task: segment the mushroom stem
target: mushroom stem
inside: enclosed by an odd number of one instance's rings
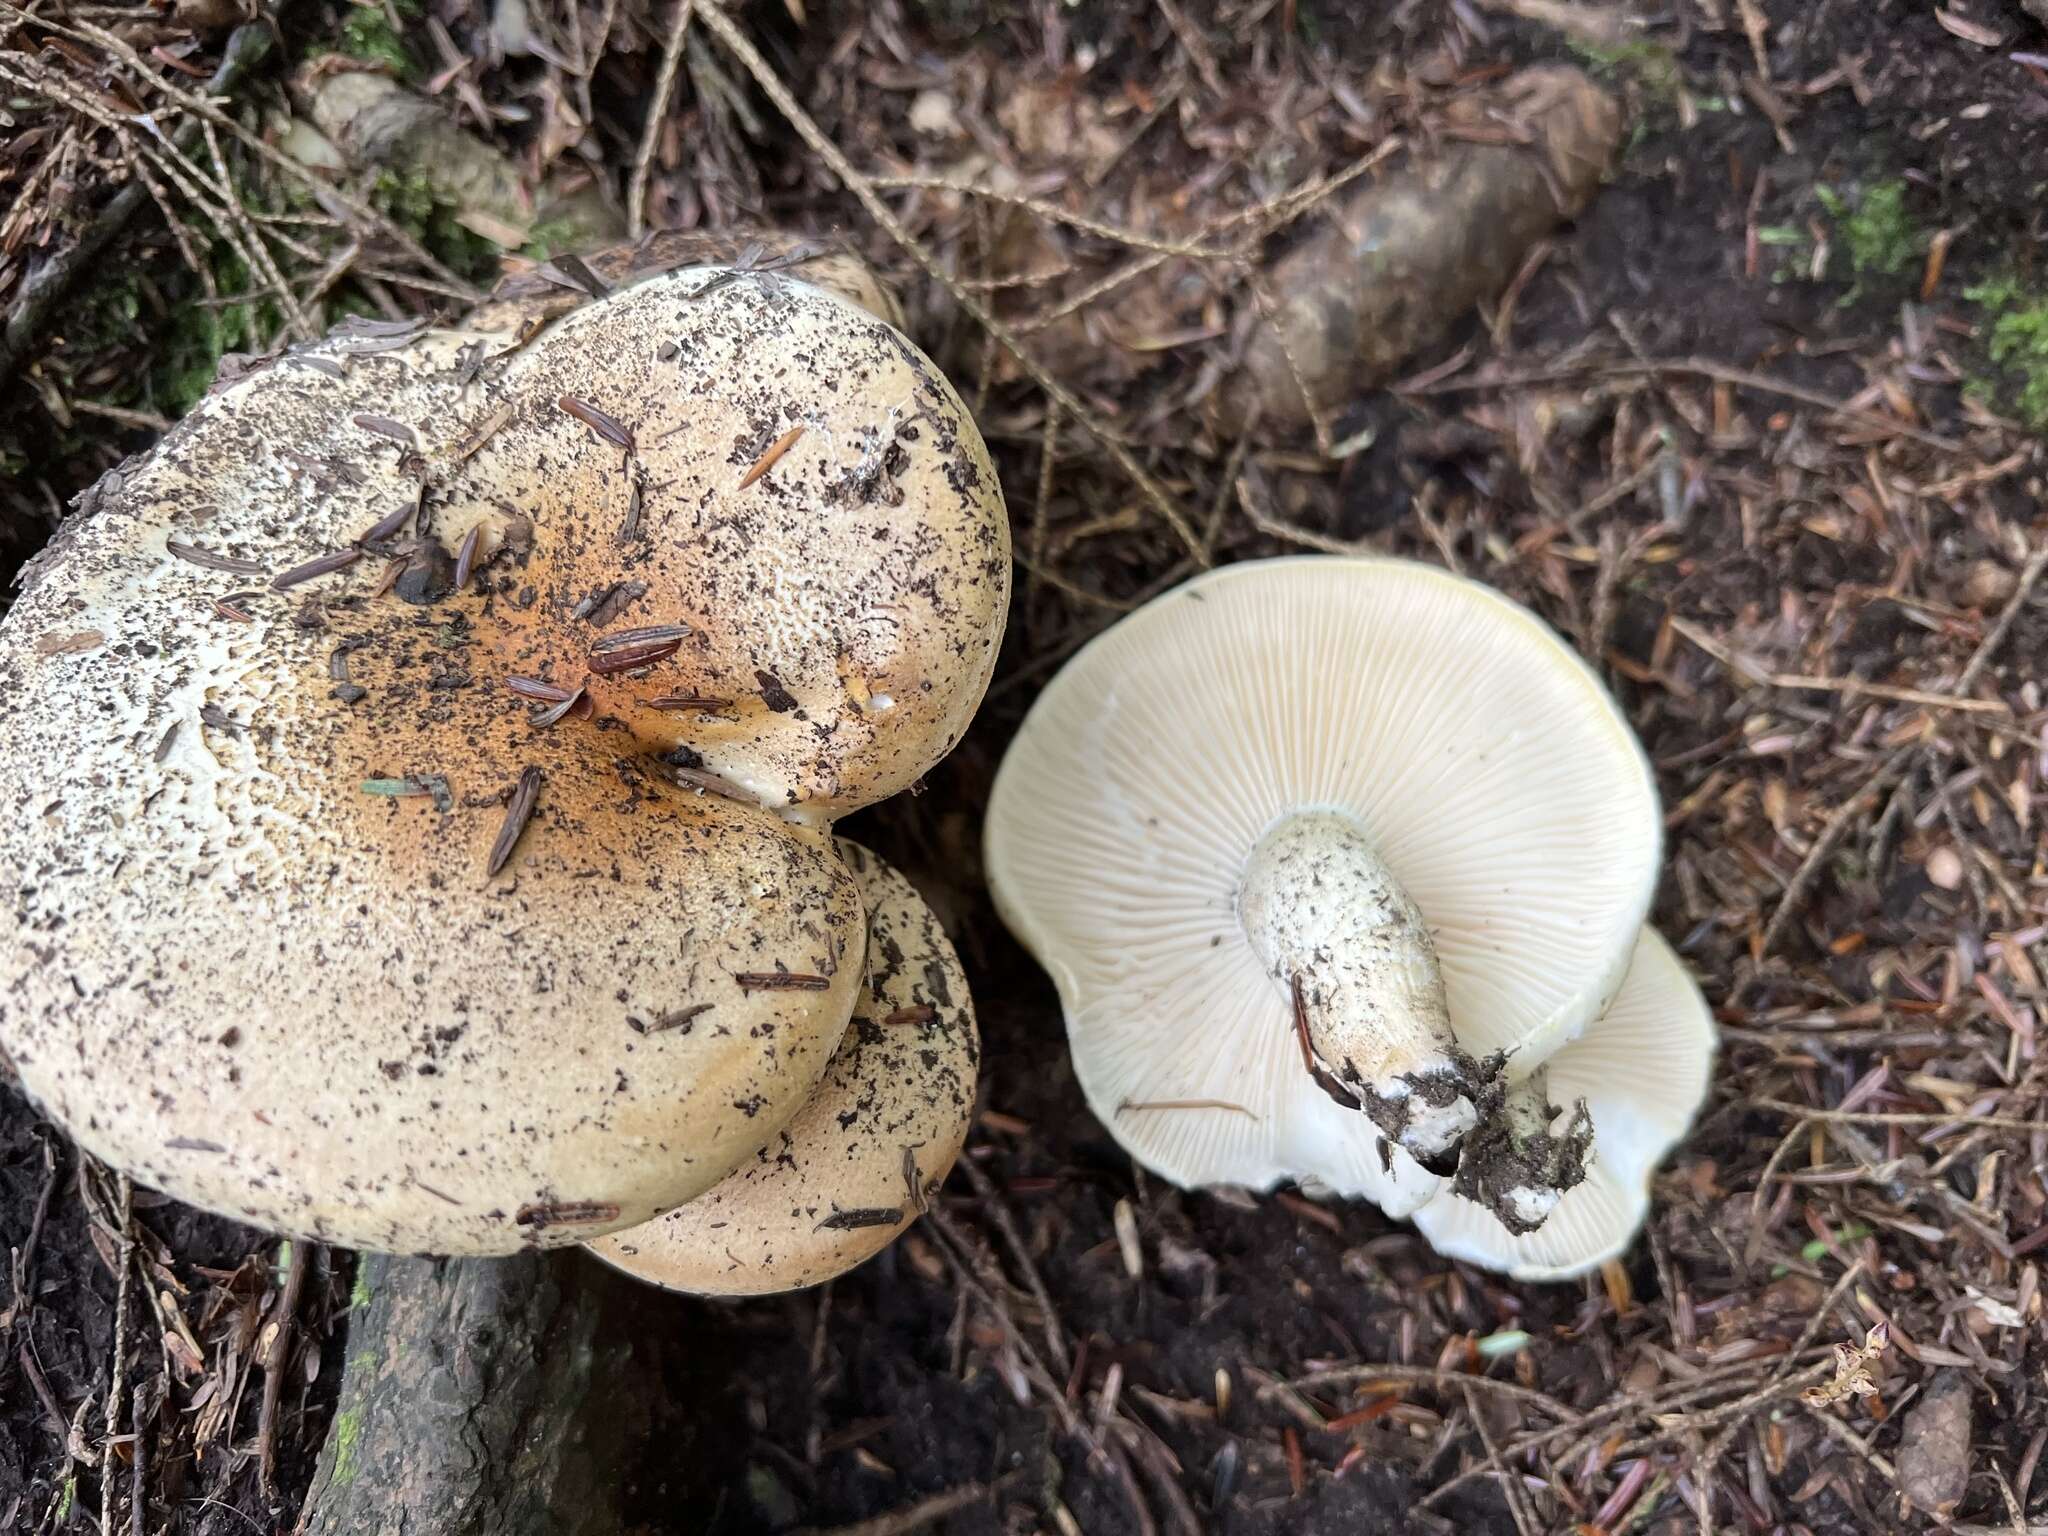
[[[1359,1109],[1425,1168],[1443,1177],[1457,1166],[1459,1146],[1480,1121],[1479,1105],[1501,1073],[1499,1061],[1477,1063],[1459,1047],[1451,1027],[1439,959],[1423,916],[1354,820],[1338,811],[1290,813],[1271,826],[1249,855],[1238,910],[1249,941],[1271,977],[1291,996],[1306,1066],[1319,1085],[1341,1106]]]
[[[1538,1229],[1556,1208],[1564,1193],[1584,1180],[1592,1154],[1594,1127],[1585,1099],[1577,1100],[1562,1131],[1552,1131],[1561,1111],[1548,1098],[1548,1068],[1540,1068],[1505,1094],[1498,1113],[1486,1116],[1465,1141],[1457,1170],[1456,1193],[1489,1209],[1508,1231],[1520,1237]]]

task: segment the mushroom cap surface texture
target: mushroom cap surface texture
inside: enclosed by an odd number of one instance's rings
[[[1507,1078],[1526,1077],[1597,1016],[1619,987],[1654,888],[1662,826],[1650,769],[1625,720],[1590,670],[1535,616],[1486,586],[1404,560],[1300,557],[1225,566],[1156,599],[1093,640],[1044,689],[999,770],[986,827],[987,866],[998,911],[1059,987],[1077,1073],[1092,1109],[1139,1161],[1184,1187],[1311,1179],[1404,1216],[1432,1197],[1442,1182],[1310,1077],[1287,999],[1249,941],[1241,901],[1248,860],[1288,818],[1327,814],[1356,829],[1427,924],[1457,1044],[1474,1057],[1507,1050]]]
[[[907,878],[858,845],[840,840],[839,850],[858,881],[868,911],[866,975],[848,1031],[817,1090],[791,1121],[717,1186],[654,1222],[593,1241],[590,1250],[635,1278],[695,1294],[760,1294],[818,1284],[853,1267],[887,1246],[916,1218],[958,1157],[974,1108],[979,1043],[970,996],[956,953],[934,914]]]
[[[1574,1277],[1625,1251],[1647,1213],[1654,1168],[1687,1131],[1707,1092],[1717,1035],[1706,1002],[1680,958],[1654,930],[1643,929],[1625,982],[1613,1005],[1579,1037],[1562,1047],[1547,1063],[1550,1098],[1563,1106],[1583,1098],[1595,1123],[1592,1161],[1583,1182],[1566,1191],[1542,1225],[1527,1234],[1511,1234],[1489,1210],[1446,1189],[1413,1214],[1414,1223],[1438,1252],[1528,1281],[1554,1281]]]
[[[948,751],[987,686],[1008,599],[1007,517],[982,444],[957,396],[912,344],[866,312],[785,274],[700,270],[663,274],[517,334],[358,323],[224,381],[152,452],[105,477],[34,565],[0,632],[0,686],[13,703],[0,777],[0,1039],[27,1089],[94,1154],[180,1199],[285,1232],[386,1251],[486,1253],[576,1241],[647,1220],[715,1184],[807,1099],[837,1048],[858,987],[864,927],[857,884],[831,848],[829,819],[907,786]]]

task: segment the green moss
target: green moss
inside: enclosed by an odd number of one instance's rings
[[[460,224],[454,207],[438,199],[425,175],[382,171],[371,188],[371,202],[422,243],[435,256],[460,275],[475,280],[496,274],[499,255],[498,245]]]
[[[345,1485],[352,1480],[357,1470],[357,1453],[363,1429],[363,1409],[359,1407],[337,1412],[331,1432],[335,1448],[331,1474],[331,1482],[337,1486]]]
[[[2048,431],[2048,294],[2027,287],[2009,273],[1966,288],[1963,296],[1981,309],[1986,355],[2000,376],[1973,380],[1973,390],[1986,399],[2005,402],[2034,431]]]
[[[1904,183],[1893,179],[1867,186],[1852,204],[1834,189],[1823,185],[1814,190],[1833,221],[1848,258],[1850,270],[1857,284],[1900,277],[1918,263],[1926,246],[1920,230],[1906,209]]]
[[[400,80],[412,77],[416,67],[400,33],[393,25],[381,7],[351,5],[336,41],[337,51],[368,63],[386,65]]]
[[[225,353],[260,349],[279,325],[282,316],[273,300],[237,300],[233,296],[253,286],[247,266],[225,241],[216,240],[204,255],[220,300],[207,300],[196,277],[182,265],[163,268],[161,278],[151,278],[135,263],[113,263],[111,276],[87,289],[65,322],[63,357],[86,360],[112,349],[133,349],[139,338],[148,337],[147,364],[98,396],[101,404],[149,409],[176,420],[192,407],[210,387]]]
[[[367,1270],[367,1262],[359,1257],[348,1304],[352,1310],[367,1307],[372,1299]]]
[[[1620,44],[1602,44],[1583,39],[1571,39],[1568,46],[1585,61],[1593,75],[1622,78],[1639,86],[1648,98],[1664,104],[1675,103],[1684,85],[1683,72],[1672,49],[1645,39],[1636,39]]]
[[[531,228],[527,242],[521,249],[521,254],[537,260],[547,260],[559,251],[572,249],[580,242],[581,229],[575,220],[564,218],[540,221]]]

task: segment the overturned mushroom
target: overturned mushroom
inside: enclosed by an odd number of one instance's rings
[[[596,1254],[638,1279],[699,1294],[754,1294],[816,1284],[879,1252],[921,1213],[958,1155],[972,1115],[978,1044],[971,1003],[958,960],[933,913],[907,879],[855,844],[841,840],[838,848],[860,885],[868,923],[865,979],[846,1035],[820,1085],[798,1114],[720,1184],[657,1221],[592,1242]]]
[[[910,784],[951,747],[986,687],[1008,599],[1007,519],[981,441],[954,392],[916,348],[882,320],[773,266],[656,272],[543,322],[457,330],[361,321],[222,384],[150,454],[106,477],[35,568],[0,633],[10,746],[0,758],[0,880],[12,907],[0,941],[0,1038],[26,1086],[91,1152],[182,1199],[290,1233],[399,1252],[489,1253],[574,1242],[646,1221],[713,1186],[801,1109],[840,1045],[862,978],[864,907],[828,823]]]
[[[1586,1126],[1546,1115],[1534,1074],[1600,1017],[1627,975],[1657,874],[1661,819],[1646,761],[1614,704],[1583,664],[1528,612],[1485,587],[1409,561],[1302,558],[1229,566],[1159,598],[1096,639],[1046,687],[998,773],[986,830],[991,886],[1001,913],[1060,986],[1077,1073],[1093,1109],[1141,1162],[1185,1186],[1311,1181],[1407,1216],[1437,1197],[1451,1175],[1503,1225],[1533,1228],[1584,1170]]]

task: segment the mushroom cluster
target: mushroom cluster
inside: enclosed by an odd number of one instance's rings
[[[841,292],[803,281],[812,252],[750,253],[736,263],[640,273],[620,286],[586,263],[557,264],[552,288],[500,300],[462,329],[359,320],[222,382],[154,451],[108,475],[33,568],[0,633],[10,743],[0,758],[0,1038],[24,1086],[94,1154],[180,1199],[284,1232],[394,1253],[488,1254],[591,1240],[697,1204],[604,1252],[652,1278],[718,1291],[805,1283],[878,1247],[918,1210],[965,1134],[978,1045],[953,952],[907,883],[830,833],[834,819],[910,786],[953,746],[986,689],[1008,607],[1008,521],[987,452],[957,395],[913,343],[865,307],[882,293],[866,274],[818,262]]]
[[[1301,1182],[1411,1217],[1442,1250],[1531,1279],[1577,1273],[1623,1249],[1646,1209],[1648,1177],[1703,1099],[1713,1028],[1696,986],[1646,920],[1660,861],[1661,817],[1649,765],[1615,704],[1584,664],[1530,613],[1483,585],[1407,560],[1306,557],[1231,565],[1156,599],[1093,641],[1051,681],[1026,719],[998,774],[986,826],[987,867],[998,911],[1059,987],[1076,1071],[1093,1111],[1140,1162],[1184,1187]]]

